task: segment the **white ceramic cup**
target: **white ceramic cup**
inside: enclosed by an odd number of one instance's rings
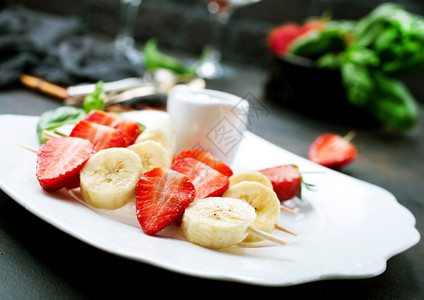
[[[219,91],[206,89],[193,89],[183,85],[177,85],[171,89],[168,95],[167,106],[170,120],[176,131],[177,147],[177,152],[189,149],[202,149],[207,151],[220,160],[230,165],[234,159],[244,135],[247,126],[249,106],[248,102],[240,97],[227,93]]]

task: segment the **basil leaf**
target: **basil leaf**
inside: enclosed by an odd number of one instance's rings
[[[151,71],[162,68],[167,69],[177,74],[181,75],[185,75],[194,76],[195,74],[195,69],[186,67],[181,61],[174,57],[165,54],[159,51],[157,47],[157,43],[156,39],[150,39],[145,44],[143,53],[144,53],[145,66],[147,70]]]
[[[368,68],[367,68],[362,65],[353,63],[352,61],[347,61],[342,64],[341,69],[342,79],[343,85],[345,89],[347,99],[350,103],[354,105],[361,106],[365,104],[368,100],[372,92],[375,87],[374,82],[370,76]]]
[[[56,109],[44,112],[40,117],[36,127],[37,136],[41,144],[48,140],[42,137],[42,132],[45,130],[52,130],[66,124],[74,124],[81,120],[86,115],[83,109],[70,106],[63,106]]]
[[[331,52],[337,53],[346,49],[346,43],[344,39],[344,32],[342,32],[337,29],[329,29],[322,31],[316,31],[309,34],[305,37],[300,37],[294,41],[290,46],[289,51],[290,54],[300,56],[307,57],[312,59],[316,59],[325,54]]]
[[[398,80],[393,79],[380,73],[375,72],[373,76],[376,82],[376,89],[374,93],[367,103],[367,108],[374,116],[378,120],[383,124],[396,130],[408,130],[414,127],[417,123],[419,110],[416,100],[403,83]]]
[[[96,87],[95,89],[92,93],[88,94],[84,97],[83,103],[83,107],[85,112],[88,113],[92,110],[104,110],[104,98],[106,93],[105,92],[103,88],[103,81],[99,81],[96,83]]]

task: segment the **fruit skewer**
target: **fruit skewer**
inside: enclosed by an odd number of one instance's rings
[[[269,240],[273,242],[281,245],[285,245],[286,243],[285,241],[266,232],[264,232],[253,227],[249,227],[248,233],[261,237],[261,238]],[[39,154],[39,150],[24,146],[22,147],[33,152]],[[65,137],[62,139],[56,139],[56,141],[61,140],[61,141],[65,141],[69,139],[79,139],[77,138],[73,138]],[[103,153],[107,152],[106,150],[101,152]],[[83,198],[86,200],[87,196]],[[51,144],[46,142],[48,146],[49,144]],[[94,203],[88,203],[92,205]],[[124,149],[126,148],[121,148]]]
[[[160,160],[159,169],[155,164],[134,170],[133,165],[142,165],[135,153],[142,159],[146,156],[152,156],[150,152],[145,155],[136,149],[124,142],[124,135],[117,128],[133,133],[132,127],[129,123],[100,111],[93,111],[83,120],[77,123],[68,136],[44,130],[43,135],[48,141],[41,146],[39,151],[32,149],[30,150],[37,153],[37,161],[44,156],[51,158],[63,160],[61,156],[66,149],[66,142],[76,142],[80,143],[83,139],[87,145],[91,145],[89,150],[83,151],[85,156],[77,160],[78,164],[65,172],[72,174],[68,176],[56,175],[59,179],[51,176],[54,166],[49,166],[46,173],[50,176],[45,180],[48,184],[54,183],[54,188],[41,184],[45,189],[53,191],[64,187],[70,189],[80,186],[83,200],[95,208],[115,209],[123,206],[136,197],[137,209],[137,217],[144,231],[149,234],[154,234],[176,220],[181,219],[187,205],[193,201],[191,196],[186,199],[181,199],[181,195],[188,191],[184,189],[180,190],[177,184],[177,193],[160,191],[155,187],[147,198],[150,203],[158,192],[162,200],[164,193],[171,201],[177,201],[179,205],[172,205],[171,213],[173,218],[162,218],[161,213],[155,216],[147,212],[148,224],[152,218],[155,228],[149,228],[143,220],[143,213],[140,208],[141,197],[138,188],[135,194],[133,185],[139,185],[143,178],[156,172],[166,170],[166,174],[172,174],[173,179],[184,175],[176,173],[167,168],[170,163],[165,164]],[[231,169],[224,164],[206,155],[199,156],[198,150],[196,159],[189,157],[185,159],[196,163],[187,171],[192,173],[194,169],[208,168],[207,173],[210,180],[204,186],[198,186],[199,178],[188,178],[192,181],[197,183],[191,188],[196,192],[197,198],[207,198],[213,196],[221,196],[228,189],[229,183],[228,177],[233,174]],[[171,125],[162,123],[158,126],[151,126],[137,136],[132,136],[134,147],[144,143],[155,142],[166,151],[173,153],[175,146]],[[250,235],[285,245],[286,242],[270,234],[273,229],[279,230],[296,235],[275,223],[272,227],[262,230],[256,226],[249,226],[250,229],[245,231]],[[132,181],[121,185],[113,185],[114,181],[119,182],[121,177],[121,170],[127,177],[131,174]],[[75,159],[74,154],[68,151],[69,157],[65,157],[72,163]],[[43,168],[37,168],[37,177],[40,181],[38,174]],[[175,186],[171,185],[166,187],[174,191]],[[134,162],[130,164],[125,163],[126,159]],[[216,174],[211,179],[212,169]],[[158,216],[167,222],[158,221]],[[179,159],[188,153],[180,154]],[[177,207],[178,214],[173,210]],[[108,179],[104,185],[104,178]],[[145,185],[143,191],[148,190]],[[159,209],[166,209],[165,205]],[[168,179],[162,182],[168,183]],[[209,166],[203,164],[208,162]]]
[[[293,166],[296,171],[295,176],[289,175],[285,170],[286,168],[281,169],[280,167],[275,167],[276,170],[275,173],[279,173],[278,176],[271,176],[265,172],[259,171],[250,171],[240,172],[230,177],[230,185],[234,185],[242,181],[253,181],[258,182],[273,190],[277,193],[277,198],[279,195],[277,192],[281,190],[280,195],[284,189],[285,197],[285,201],[294,197],[299,193],[301,178],[300,174],[297,169],[297,168]],[[280,210],[285,212],[298,215],[300,213],[287,207],[281,203]],[[288,184],[280,185],[276,182],[280,182],[284,181],[288,181]],[[279,196],[280,202],[283,202],[280,198]],[[292,165],[289,165],[291,169]],[[285,191],[289,190],[289,192]]]
[[[246,242],[246,236],[253,235],[260,239],[264,239],[280,245],[286,246],[286,241],[280,238],[255,227],[255,221],[257,216],[253,207],[243,200],[227,197],[209,197],[195,200],[187,207],[182,220],[181,227],[182,234],[188,241],[201,246],[213,249],[220,249]]]

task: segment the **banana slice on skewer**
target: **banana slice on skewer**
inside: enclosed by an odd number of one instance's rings
[[[229,178],[230,184],[230,186],[234,186],[234,185],[243,181],[249,181],[258,182],[264,185],[269,188],[273,188],[272,184],[269,178],[263,174],[259,172],[255,171],[246,171],[244,172],[240,172],[233,175]]]
[[[230,198],[210,197],[196,200],[189,204],[184,213],[181,225],[182,234],[188,241],[201,246],[213,249],[220,249],[240,243],[247,235],[247,230],[254,222],[256,215],[253,207],[238,199]]]
[[[249,235],[257,236],[280,245],[286,245],[286,241],[254,227],[256,216],[255,209],[245,201],[239,199],[226,197],[209,197],[196,200],[189,204],[184,213],[181,225],[182,234],[188,241],[201,246],[213,249],[219,249],[239,244]]]
[[[273,232],[279,222],[280,210],[280,203],[274,191],[259,182],[249,181],[243,181],[230,187],[223,195],[223,197],[228,197],[242,200],[254,207],[256,213],[256,217],[252,227],[268,233]],[[250,233],[244,240],[243,242],[257,242],[263,239]]]
[[[147,140],[134,144],[128,147],[128,148],[136,153],[140,158],[143,168],[143,172],[151,170],[157,167],[163,167],[170,168],[172,164],[172,160],[173,156],[170,151],[171,150],[166,148],[161,144],[153,140]]]
[[[135,188],[139,178],[143,171],[142,165],[139,156],[133,151],[126,148],[109,148],[98,152],[89,159],[80,172],[80,182],[81,192],[84,199],[95,208],[116,209],[121,207],[135,198]]]
[[[169,120],[165,119],[157,122],[147,127],[136,139],[135,143],[139,143],[148,140],[152,140],[160,143],[161,145],[170,150],[171,153],[174,154],[176,150],[176,140],[175,131]]]
[[[238,183],[245,181],[251,181],[260,183],[273,190],[273,186],[269,178],[265,175],[259,172],[255,171],[246,171],[244,172],[236,173],[229,178],[230,183],[230,187],[233,186]],[[280,205],[280,210],[283,211],[293,214],[299,214],[299,212],[292,210],[285,206],[281,204]],[[289,232],[289,233],[293,234],[294,233]]]

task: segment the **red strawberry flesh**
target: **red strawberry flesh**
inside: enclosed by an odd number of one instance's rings
[[[73,129],[70,135],[72,137],[77,137],[86,139],[93,143],[96,151],[109,148],[116,147],[126,147],[125,134],[121,131],[111,127],[88,121],[82,120],[77,123]]]
[[[117,121],[118,117],[110,113],[103,111],[97,110],[93,110],[88,113],[88,114],[84,119],[84,120],[108,126],[112,126],[113,123]]]
[[[187,150],[183,150],[175,157],[175,161],[176,160],[189,157],[193,158],[205,164],[223,174],[229,177],[233,175],[233,172],[230,167],[223,162],[213,157],[213,155],[201,149],[191,149]]]
[[[182,174],[172,170],[164,168],[156,168],[152,170],[145,172],[139,179],[136,189],[136,213],[138,221],[146,234],[153,235],[171,224],[177,220],[181,219],[185,209],[195,198],[195,188],[188,178]]]
[[[113,127],[124,132],[125,134],[126,146],[133,145],[140,133],[141,133],[141,129],[138,123],[134,121],[126,119],[120,119],[117,125],[114,125]]]
[[[65,188],[76,188],[79,184],[79,172],[88,159],[95,153],[94,147],[92,143],[85,139],[73,137],[64,137],[49,140],[43,144],[41,146],[37,154],[36,176],[42,188],[48,191],[56,191]]]
[[[229,178],[221,173],[212,168],[205,164],[191,157],[175,160],[171,168],[176,171],[185,175],[193,184],[196,190],[196,199],[200,199],[210,197],[217,197],[221,196],[227,190],[229,186]]]
[[[104,111],[96,110],[92,110],[83,120],[100,124],[114,128],[124,132],[125,136],[126,146],[133,144],[138,136],[141,132],[141,129],[138,123],[134,121],[126,119],[120,117]]]
[[[277,196],[280,201],[284,201],[289,200],[295,197],[300,195],[302,180],[301,174],[298,168],[294,165],[289,164],[287,165],[282,165],[274,167],[263,169],[258,171],[265,175],[269,178],[273,186],[273,188]]]

